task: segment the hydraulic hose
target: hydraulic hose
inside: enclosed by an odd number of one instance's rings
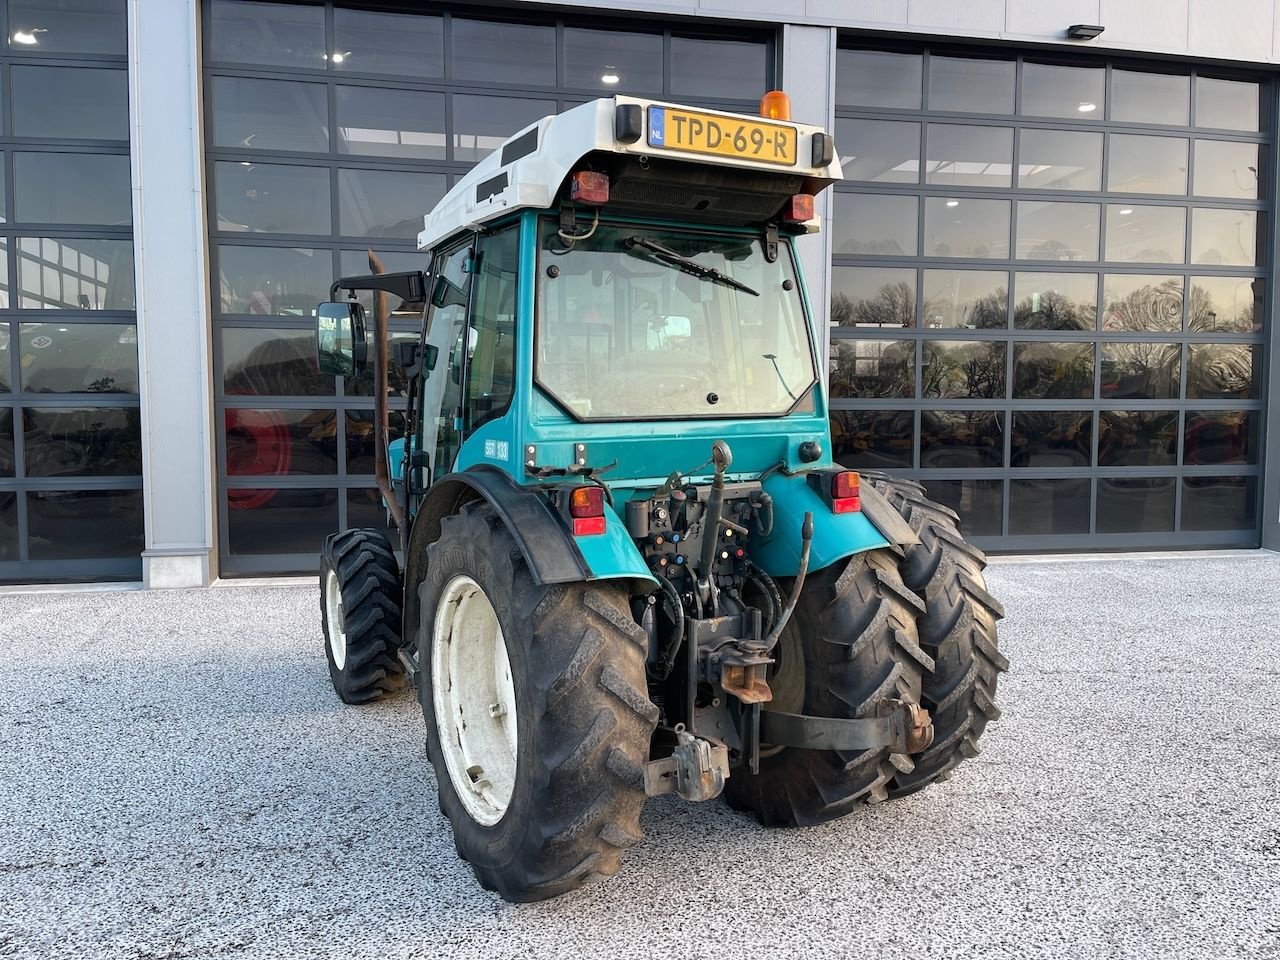
[[[767,656],[776,645],[784,628],[793,614],[801,593],[807,573],[814,530],[812,512],[806,512],[802,526],[802,549],[797,574],[786,607],[772,629],[764,640],[764,652]]]
[[[677,655],[684,640],[685,626],[685,615],[679,594],[674,585],[666,577],[658,576],[658,582],[669,604],[673,621],[672,634],[652,672],[655,679],[664,680],[670,676]]]
[[[768,613],[768,629],[771,630],[783,608],[783,601],[775,581],[759,567],[755,563],[748,561],[746,570],[749,581],[755,584],[757,588],[765,598],[769,608]]]

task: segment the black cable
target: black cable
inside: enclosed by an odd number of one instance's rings
[[[685,615],[679,594],[674,585],[664,575],[657,578],[666,599],[670,604],[673,623],[672,634],[651,675],[658,680],[665,680],[670,676],[678,653],[683,643],[685,630]]]

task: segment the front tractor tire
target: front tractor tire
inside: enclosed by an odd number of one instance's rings
[[[481,884],[511,902],[529,902],[561,895],[595,878],[617,873],[624,850],[642,839],[639,817],[645,798],[642,775],[658,713],[646,694],[646,636],[630,615],[626,587],[608,582],[542,586],[535,583],[516,543],[490,506],[475,500],[443,520],[439,539],[428,547],[427,573],[419,588],[418,660],[422,671],[419,693],[426,723],[428,753],[436,773],[441,811],[450,819],[457,851],[471,866]]]
[[[397,654],[401,619],[401,582],[394,552],[384,533],[373,529],[351,529],[327,537],[321,552],[320,574],[322,619],[330,677],[337,695],[347,704],[360,704],[375,700],[404,687],[404,671]]]

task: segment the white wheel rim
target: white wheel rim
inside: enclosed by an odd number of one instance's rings
[[[336,574],[332,569],[326,572],[324,587],[324,599],[328,629],[328,642],[335,666],[340,670],[344,669],[347,652],[347,645],[341,591]]]
[[[517,722],[515,694],[506,642],[496,614],[482,588],[468,576],[456,576],[445,586],[433,623],[431,669],[433,706],[441,750],[453,788],[471,818],[483,826],[493,826],[504,816],[514,792],[517,759]]]

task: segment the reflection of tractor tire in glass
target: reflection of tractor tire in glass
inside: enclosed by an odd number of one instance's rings
[[[897,559],[889,550],[873,550],[808,575],[797,608],[775,652],[777,667],[769,682],[775,691],[774,709],[817,716],[849,719],[875,716],[878,704],[889,697],[919,703],[923,671],[930,667],[929,657],[918,647],[916,621],[924,605],[900,580]],[[809,750],[762,745],[759,774],[753,777],[747,768],[737,769],[726,783],[725,796],[731,807],[753,813],[765,826],[801,826],[827,822],[849,813],[858,802],[885,800],[893,777],[913,765],[907,755],[891,755],[887,748],[862,751]]]
[[[228,485],[234,484],[244,477],[287,475],[292,461],[292,439],[289,426],[280,414],[274,411],[250,409],[226,409],[225,415]],[[230,488],[228,492],[228,508],[247,510],[261,508],[274,499],[279,491],[272,489],[242,489]]]
[[[627,587],[609,582],[537,586],[511,535],[488,505],[476,500],[443,521],[440,538],[428,548],[427,575],[418,589],[421,602],[417,646],[421,675],[419,693],[426,721],[428,752],[437,777],[441,809],[452,823],[455,846],[485,887],[512,901],[534,901],[562,894],[597,876],[610,876],[619,869],[623,850],[642,839],[639,817],[645,798],[642,772],[659,711],[646,696],[646,636],[630,617]]]
[[[336,692],[346,704],[368,703],[403,687],[403,668],[398,657],[402,592],[398,567],[390,542],[382,532],[370,529],[354,529],[328,536],[322,548],[320,570],[322,619],[331,679]]]
[[[961,538],[957,515],[947,507],[927,499],[921,484],[872,472],[862,472],[862,478],[889,499],[921,539],[919,544],[906,546],[901,568],[904,582],[924,600],[925,612],[918,622],[920,645],[934,659],[935,669],[924,677],[922,705],[930,711],[935,733],[933,745],[913,759],[915,767],[898,772],[890,793],[897,796],[913,792],[936,780],[945,780],[959,763],[980,753],[977,743],[988,723],[1001,716],[996,701],[998,673],[1008,670],[1008,661],[997,648],[996,621],[1005,615],[1002,606],[987,592],[984,578],[985,554]]]

